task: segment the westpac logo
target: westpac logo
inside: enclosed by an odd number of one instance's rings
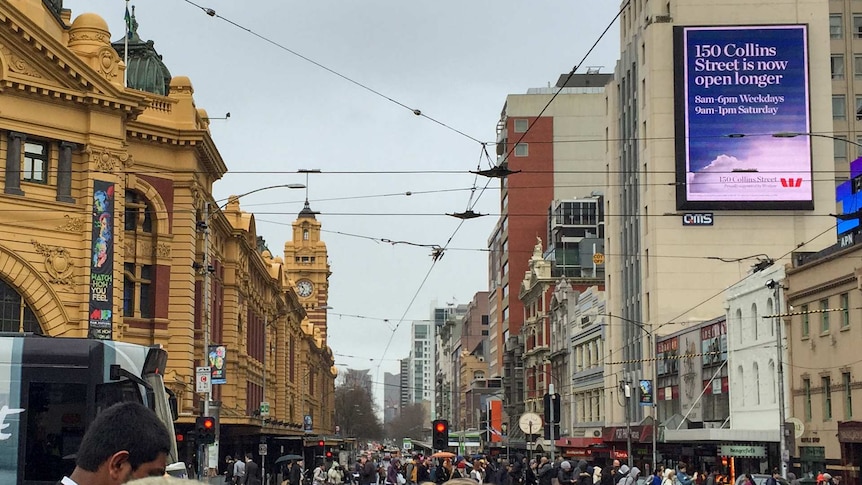
[[[791,188],[800,187],[802,182],[802,178],[780,178],[780,180],[782,187],[787,187]]]

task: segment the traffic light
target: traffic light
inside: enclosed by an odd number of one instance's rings
[[[545,393],[543,397],[544,413],[544,421],[547,423],[560,423],[561,419],[561,402],[560,395],[556,393],[552,394]]]
[[[215,443],[216,427],[215,419],[213,417],[203,416],[196,418],[196,433],[198,441],[198,444],[211,444]]]
[[[437,450],[448,449],[449,433],[449,424],[447,420],[436,420],[432,422],[432,447]]]
[[[320,439],[317,443],[317,447],[315,451],[315,455],[319,457],[325,457],[325,441]]]
[[[333,458],[333,452],[331,448],[325,450],[325,457],[328,461],[329,460]]]

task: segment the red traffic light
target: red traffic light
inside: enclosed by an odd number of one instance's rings
[[[327,451],[325,454],[326,458],[332,458],[333,454],[331,451]]]
[[[325,444],[325,442],[321,440],[322,441],[318,441],[318,446],[323,447]]]
[[[441,422],[437,422],[435,426],[435,431],[439,433],[443,433],[447,430],[447,426],[446,423]]]
[[[202,423],[203,427],[207,429],[211,429],[214,427],[215,423],[213,418],[203,418]]]

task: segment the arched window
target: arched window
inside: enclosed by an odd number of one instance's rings
[[[743,366],[739,365],[737,373],[738,373],[738,390],[743,397],[745,394],[745,388],[744,371]],[[741,407],[745,407],[745,399],[740,399],[736,401],[739,402]]]
[[[473,375],[473,379],[476,380],[480,380],[485,378],[485,374],[484,371],[474,371]]]
[[[766,315],[774,315],[774,303],[771,297],[767,300],[766,311]],[[770,331],[770,336],[775,336],[775,325],[769,321],[763,322],[769,327]]]
[[[758,333],[759,321],[756,302],[751,305],[751,326],[753,330],[753,336],[754,340],[758,340]]]
[[[777,384],[776,365],[774,360],[770,360],[769,363],[770,388],[772,400],[771,401],[773,404],[777,402]]]
[[[0,331],[7,332],[25,332],[37,334],[43,334],[41,327],[35,315],[23,297],[11,286],[0,278]]]
[[[309,239],[310,238],[308,229],[303,229],[302,238],[303,240],[308,241]]]
[[[753,382],[755,389],[755,403],[760,406],[761,403],[761,395],[760,384],[759,367],[756,361],[753,365],[754,382]]]
[[[132,248],[134,253],[126,256],[124,260],[123,317],[149,319],[154,317],[154,301],[155,257],[152,250],[155,246],[155,237],[153,223],[153,213],[152,204],[139,192],[132,190],[127,190],[125,196],[124,218],[125,244],[127,248]]]
[[[743,333],[742,314],[741,308],[738,308],[735,313],[735,325],[738,336],[739,343],[742,344],[744,339]]]

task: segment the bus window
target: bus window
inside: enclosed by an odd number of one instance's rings
[[[120,381],[100,384],[96,385],[96,415],[111,406],[118,403],[132,401],[143,404],[140,391],[137,384],[129,380],[122,380]]]
[[[54,483],[58,478],[68,474],[74,467],[73,455],[77,453],[86,425],[86,395],[87,385],[80,383],[31,382],[29,386],[27,410],[26,445],[26,464],[24,468],[24,481],[50,481]]]

